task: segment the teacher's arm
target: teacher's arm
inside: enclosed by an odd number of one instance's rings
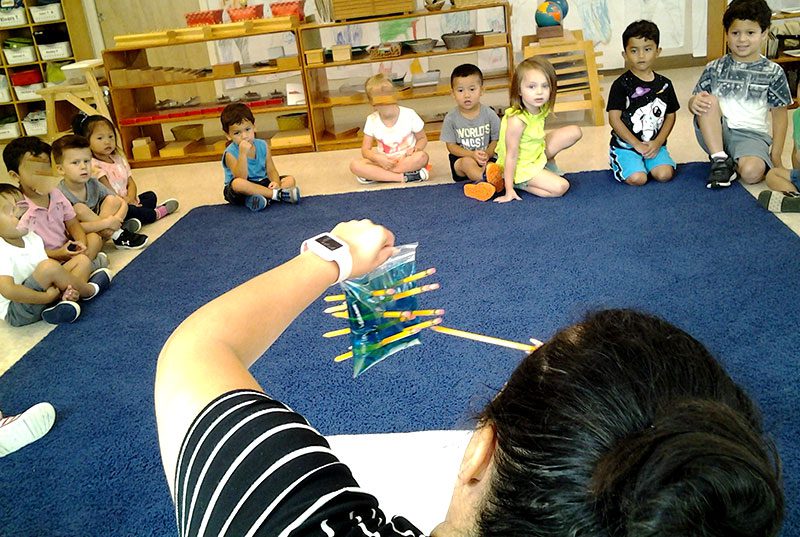
[[[180,324],[163,347],[158,360],[155,384],[155,407],[162,460],[169,485],[172,491],[178,452],[191,423],[204,407],[220,395],[235,389],[263,390],[247,370],[270,346],[304,309],[338,279],[339,269],[335,262],[325,260],[310,252],[304,252],[285,263],[235,288],[200,308]],[[390,231],[367,220],[340,223],[331,232],[348,244],[353,262],[351,276],[358,277],[370,272],[391,256],[395,238]]]

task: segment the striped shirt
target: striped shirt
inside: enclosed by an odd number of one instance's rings
[[[176,514],[180,536],[237,537],[263,536],[274,537],[302,536],[339,537],[423,537],[422,533],[401,516],[387,521],[373,496],[360,488],[348,468],[331,451],[328,443],[304,418],[283,404],[259,392],[240,390],[224,394],[208,405],[193,422],[181,447],[177,464],[175,488]]]

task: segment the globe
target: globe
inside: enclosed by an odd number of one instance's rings
[[[543,27],[556,26],[560,24],[563,18],[561,9],[557,3],[553,1],[547,1],[540,3],[535,14],[535,22],[538,27]]]
[[[566,0],[549,0],[554,3],[555,3],[560,7],[562,14],[562,23],[564,18],[568,15],[569,9],[568,1]]]

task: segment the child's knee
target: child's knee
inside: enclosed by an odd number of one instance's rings
[[[654,179],[659,182],[667,182],[674,178],[674,169],[670,166],[660,166],[655,168],[651,172],[651,174]]]
[[[766,164],[761,159],[753,158],[741,158],[738,164],[737,169],[739,177],[742,181],[748,184],[754,184],[759,182],[764,179],[766,168]]]
[[[582,130],[579,126],[575,125],[567,126],[569,137],[573,144],[578,142],[582,138],[583,134]]]
[[[295,186],[296,185],[296,181],[293,175],[287,175],[280,179],[280,184],[282,188],[290,188]]]
[[[554,183],[554,187],[552,191],[554,197],[560,197],[566,194],[570,187],[570,183],[566,179],[559,177],[557,181]]]
[[[33,274],[34,279],[43,287],[48,286],[51,281],[59,272],[64,270],[61,264],[53,259],[49,258],[40,262],[36,267]]]
[[[647,174],[643,172],[637,172],[632,174],[625,179],[625,183],[629,185],[636,186],[643,186],[647,181]]]

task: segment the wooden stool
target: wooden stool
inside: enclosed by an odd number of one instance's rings
[[[111,120],[111,115],[107,106],[97,79],[94,74],[94,69],[103,65],[102,59],[90,59],[66,65],[61,67],[62,71],[68,76],[73,73],[82,75],[86,83],[77,84],[52,86],[36,91],[45,100],[47,129],[46,140],[51,141],[68,132],[61,132],[58,126],[58,113],[56,105],[56,101],[66,101],[79,110],[89,115],[102,115]],[[90,106],[88,101],[92,101],[96,108]]]

